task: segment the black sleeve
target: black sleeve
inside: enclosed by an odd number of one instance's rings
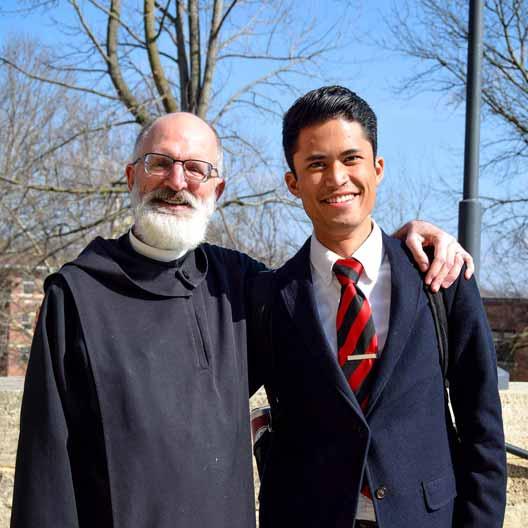
[[[270,271],[263,271],[250,280],[246,289],[248,352],[248,373],[249,391],[250,397],[264,384],[268,381],[272,367],[273,332],[272,327],[272,309],[274,293],[274,274]]]
[[[456,460],[457,490],[456,526],[500,528],[503,520],[506,496],[506,462],[500,398],[498,392],[496,356],[490,329],[475,280],[460,279],[445,292],[449,314],[449,339],[450,361],[448,375],[450,386],[450,395],[460,443],[458,456]]]
[[[76,440],[81,432],[73,425],[85,418],[87,427],[91,427],[91,421],[82,409],[94,406],[95,394],[90,393],[93,385],[73,299],[65,282],[55,279],[47,288],[34,335],[25,383],[21,414],[20,433],[16,465],[11,528],[35,528],[78,527],[83,525],[76,500],[79,483],[74,476],[79,467],[75,462]],[[80,393],[85,403],[80,403]]]
[[[264,304],[268,293],[266,289],[271,271],[262,263],[242,253],[238,253],[241,259],[241,267],[244,271],[244,297],[246,318],[249,396],[251,397],[264,383],[266,377],[265,372],[267,354],[269,347],[268,317],[263,317]]]

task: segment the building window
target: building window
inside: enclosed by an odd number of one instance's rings
[[[18,359],[19,364],[25,366],[27,363],[29,358],[31,347],[29,346],[20,346],[22,347],[17,347]]]
[[[23,292],[25,294],[33,294],[35,290],[35,285],[34,281],[28,281],[24,280],[22,284]]]
[[[26,312],[22,314],[21,321],[22,325],[24,329],[31,329],[33,325],[33,316]]]

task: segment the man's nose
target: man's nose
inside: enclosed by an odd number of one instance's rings
[[[346,166],[338,160],[337,161],[329,165],[326,174],[327,183],[330,183],[336,186],[340,186],[347,182],[349,178],[349,173]]]
[[[164,181],[165,185],[174,190],[178,191],[182,189],[186,189],[188,186],[185,176],[185,173],[182,162],[174,162],[169,174],[165,177]]]

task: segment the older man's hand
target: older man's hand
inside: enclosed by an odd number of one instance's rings
[[[432,291],[438,291],[440,287],[447,288],[457,279],[464,264],[467,265],[464,278],[468,279],[474,274],[474,264],[472,256],[461,246],[455,238],[429,222],[414,220],[401,227],[393,236],[405,241],[419,267],[423,272],[427,272],[424,279],[426,284],[430,286]],[[423,248],[434,246],[434,258],[432,263]]]

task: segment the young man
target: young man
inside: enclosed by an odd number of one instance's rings
[[[365,527],[400,528],[501,527],[504,513],[506,471],[504,441],[493,344],[475,281],[458,280],[444,292],[449,322],[449,382],[459,441],[455,435],[445,401],[444,386],[433,319],[420,274],[404,245],[382,232],[371,217],[377,190],[384,174],[384,160],[377,155],[376,116],[366,102],[348,89],[336,86],[317,89],[300,98],[286,113],[283,124],[283,145],[289,169],[285,177],[290,192],[300,199],[313,225],[313,234],[298,253],[273,275],[270,320],[260,317],[257,337],[270,332],[272,350],[261,350],[249,367],[254,388],[263,381],[276,404],[274,439],[261,482],[260,528],[303,527],[361,528]],[[269,276],[258,278],[269,284]],[[256,338],[255,349],[263,340]]]

